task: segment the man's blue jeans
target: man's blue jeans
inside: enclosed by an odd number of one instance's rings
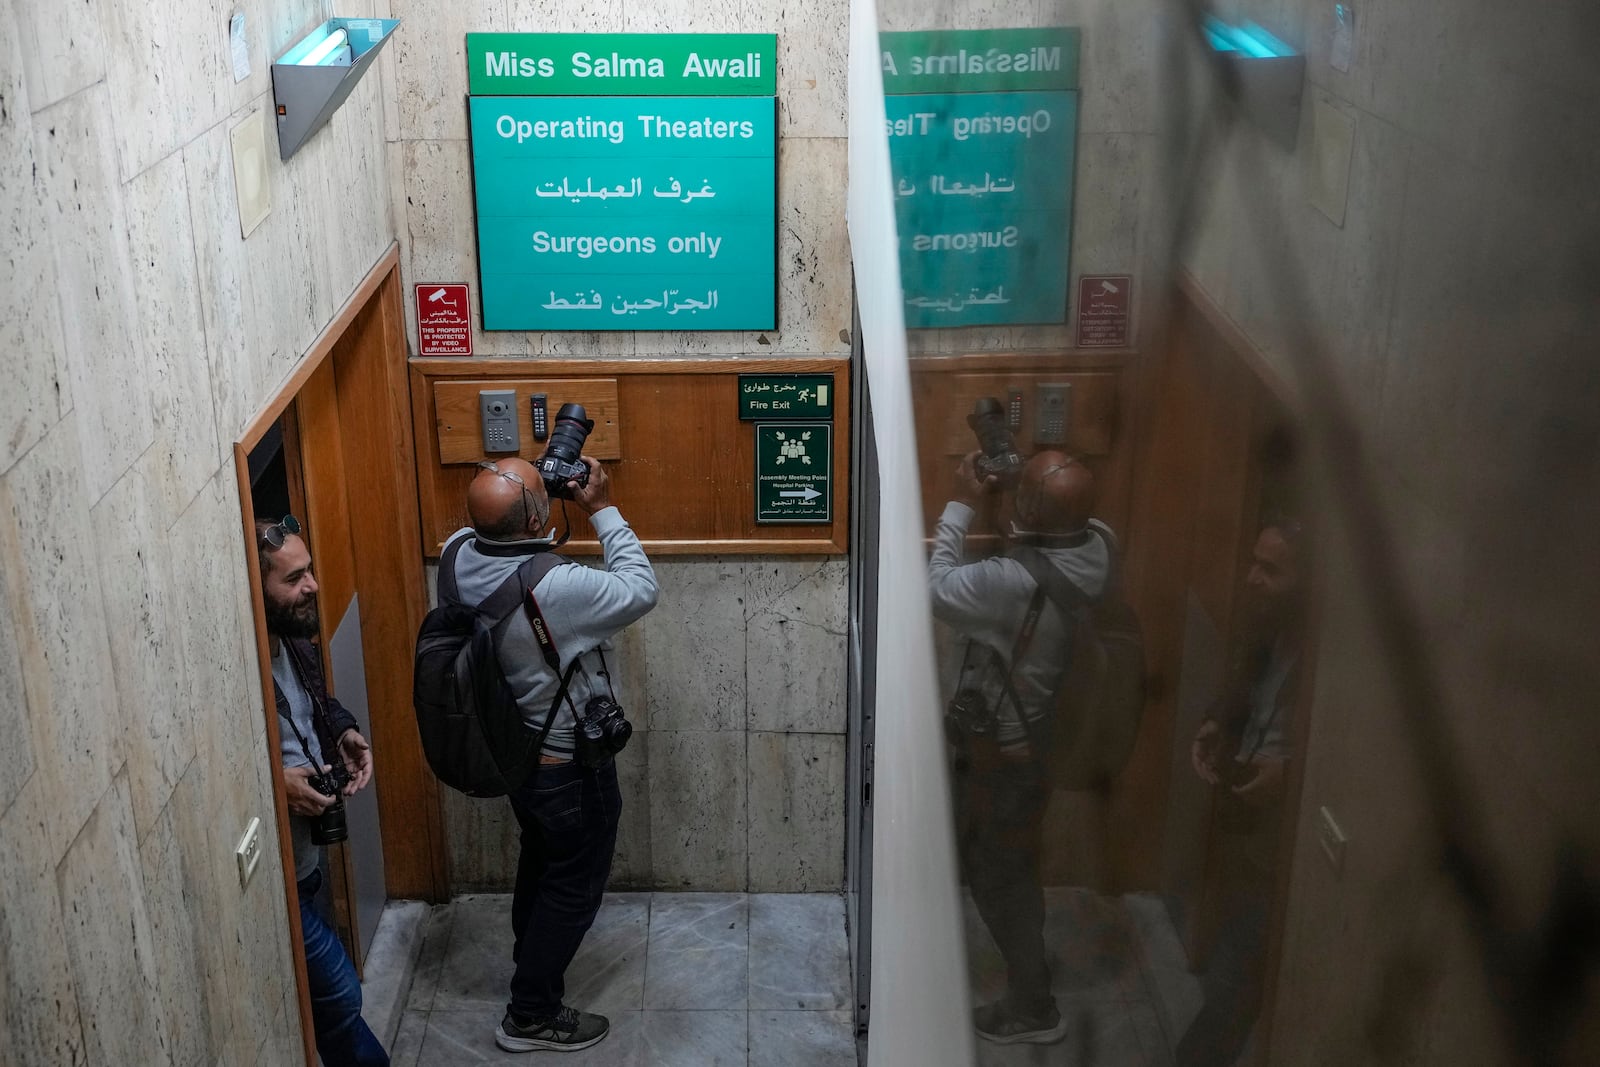
[[[316,911],[313,901],[322,879],[319,869],[297,884],[301,919],[304,951],[317,1049],[325,1067],[388,1067],[390,1060],[382,1045],[361,1017],[362,991],[354,967],[336,933]]]
[[[529,781],[510,794],[513,811],[521,827],[521,847],[512,908],[514,973],[508,1010],[521,1021],[548,1019],[562,1007],[565,972],[598,913],[610,869],[620,820],[621,798],[614,760],[597,769],[586,769],[574,763],[540,766]]]

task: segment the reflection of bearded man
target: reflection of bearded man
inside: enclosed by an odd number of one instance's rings
[[[270,588],[264,590],[265,616],[269,633],[282,637],[310,639],[318,636],[319,620],[316,591],[307,592],[295,599],[280,600]]]

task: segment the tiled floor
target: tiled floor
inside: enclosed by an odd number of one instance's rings
[[[532,1063],[558,1059],[561,1064],[630,1067],[856,1067],[843,901],[829,895],[651,894],[610,894],[567,975],[567,1003],[609,1016],[613,1032],[603,1043],[581,1053],[505,1054],[494,1047],[493,1032],[503,1013],[511,969],[509,895],[467,896],[435,909],[426,931],[413,987],[393,1050],[395,1067],[450,1067],[480,1063]]]
[[[1084,889],[1050,888],[1046,890],[1046,945],[1050,952],[1053,992],[1070,1029],[1062,1042],[1050,1046],[977,1044],[979,1067],[1026,1065],[1070,1067],[1170,1067],[1172,1046],[1199,1007],[1198,985],[1185,966],[1183,952],[1159,899],[1151,896],[1102,897]],[[995,1000],[1005,992],[1005,965],[968,895],[965,902],[969,971],[974,1005]]]

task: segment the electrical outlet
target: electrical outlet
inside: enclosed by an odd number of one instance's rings
[[[1319,808],[1319,816],[1317,828],[1318,841],[1325,857],[1336,875],[1342,875],[1345,851],[1348,840],[1333,814],[1326,806]]]
[[[261,843],[260,836],[261,820],[253,816],[235,848],[235,856],[240,878],[241,888],[247,887],[261,859]]]

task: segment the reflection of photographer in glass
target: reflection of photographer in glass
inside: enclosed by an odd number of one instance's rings
[[[1067,670],[1068,624],[1043,595],[1028,569],[1016,559],[998,556],[961,565],[966,536],[983,495],[1001,489],[1002,471],[979,472],[979,459],[994,457],[975,452],[965,458],[956,475],[954,497],[941,516],[930,561],[930,591],[934,614],[967,640],[957,692],[946,711],[946,727],[956,755],[954,771],[959,844],[964,872],[979,912],[1008,966],[1008,992],[1002,1000],[980,1007],[974,1015],[979,1036],[994,1043],[1051,1043],[1062,1039],[1067,1028],[1055,1004],[1043,938],[1044,902],[1040,871],[1041,822],[1051,789],[1043,764],[1059,685]],[[1037,453],[1017,471],[1012,540],[1029,545],[1088,598],[1100,597],[1110,581],[1114,543],[1108,527],[1089,517],[1094,501],[1094,478],[1087,468],[1061,452]]]
[[[1300,670],[1304,607],[1305,538],[1298,523],[1286,520],[1267,525],[1256,540],[1244,590],[1250,632],[1232,661],[1224,690],[1199,728],[1190,748],[1194,772],[1217,792],[1215,859],[1219,908],[1217,935],[1201,977],[1204,1005],[1178,1045],[1177,1067],[1233,1064],[1248,1039],[1261,998],[1282,809],[1290,757],[1290,721]]]
[[[347,838],[344,798],[367,786],[372,776],[371,749],[352,716],[326,689],[319,654],[310,639],[318,634],[317,584],[298,521],[289,515],[276,523],[257,519],[255,530],[271,656],[276,708],[281,720],[281,759],[291,827],[308,980],[317,1048],[322,1059],[328,1064],[385,1065],[390,1059],[361,1016],[361,989],[355,970],[336,933],[326,924],[312,903],[321,884],[321,848]]]

